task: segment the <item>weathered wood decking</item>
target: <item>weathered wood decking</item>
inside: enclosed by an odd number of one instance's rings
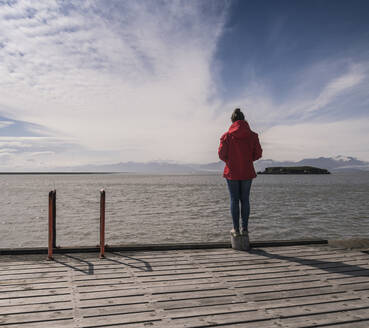
[[[224,249],[113,253],[107,253],[107,259],[100,260],[93,254],[57,254],[54,261],[45,261],[45,255],[9,256],[0,256],[0,327],[34,328],[75,327],[171,327],[363,327],[369,327],[369,254],[364,252],[341,250],[319,245],[313,246],[272,247],[255,249],[248,253]]]

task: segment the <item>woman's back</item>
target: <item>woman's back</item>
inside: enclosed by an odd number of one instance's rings
[[[244,180],[251,179],[256,177],[255,168],[254,170],[253,162],[261,157],[262,151],[258,138],[258,135],[250,129],[249,124],[243,120],[239,120],[234,122],[226,133],[221,137],[221,141],[218,152],[220,157],[226,164],[224,171],[224,177],[231,180]]]

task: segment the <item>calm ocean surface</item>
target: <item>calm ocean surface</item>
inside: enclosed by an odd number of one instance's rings
[[[231,227],[228,192],[225,181],[220,175],[155,175],[114,174],[110,175],[0,175],[0,185],[2,193],[0,200],[0,248],[15,247],[47,246],[48,191],[57,188],[57,246],[98,245],[99,235],[99,189],[106,188],[106,244],[166,243],[185,242],[228,241]],[[251,240],[259,240],[309,238],[369,237],[369,172],[309,176],[311,175],[259,176],[253,181],[251,196],[251,213],[249,227]]]

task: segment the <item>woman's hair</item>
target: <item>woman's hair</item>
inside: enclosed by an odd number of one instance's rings
[[[245,120],[244,114],[241,112],[240,108],[236,108],[233,112],[231,118],[232,123],[233,123],[239,120]]]

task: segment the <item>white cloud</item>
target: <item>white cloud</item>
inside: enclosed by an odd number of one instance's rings
[[[328,156],[333,157],[338,154],[343,154],[356,157],[360,159],[369,161],[369,132],[369,118],[343,121],[328,123],[312,123],[298,124],[290,126],[286,125],[280,125],[273,127],[262,134],[261,138],[264,145],[264,158],[271,158],[277,160],[299,160],[303,158],[311,157]]]
[[[335,77],[328,81],[328,83],[323,87],[318,96],[311,99],[308,99],[295,108],[295,111],[299,111],[305,114],[322,109],[328,105],[333,102],[339,97],[351,91],[356,86],[363,82],[366,76],[367,66],[367,63],[351,65],[348,70],[337,77]],[[322,77],[316,74],[315,79],[322,79]]]
[[[30,145],[21,141],[15,140],[16,141],[12,140],[8,141],[0,141],[0,147],[19,147],[23,148],[26,147],[30,147]]]
[[[321,108],[331,102],[333,98],[347,90],[357,85],[364,79],[364,75],[360,72],[350,72],[332,81],[324,88],[322,92],[319,96],[314,102],[310,110],[316,110]]]
[[[331,113],[329,120],[336,121],[341,112],[347,112],[348,116],[353,116],[352,112],[363,106],[363,94],[369,107],[367,94],[367,90],[369,86],[369,62],[364,62],[352,64],[336,60],[328,64],[324,61],[320,63],[315,63],[304,69],[302,73],[296,73],[297,81],[294,85],[292,85],[287,97],[281,99],[272,95],[272,91],[265,86],[262,82],[255,80],[251,84],[246,86],[243,94],[237,99],[230,104],[229,108],[240,106],[244,108],[247,115],[251,122],[255,122],[256,126],[263,131],[268,129],[273,126],[281,124],[295,124],[303,122],[310,121],[317,115],[323,116],[324,111],[334,106],[334,113]]]
[[[3,128],[7,127],[13,124],[13,122],[11,121],[0,121],[0,129]]]
[[[121,160],[148,160],[160,158],[206,161],[210,154],[205,145],[213,128],[203,129],[204,123],[212,117],[214,108],[208,101],[214,94],[215,89],[210,68],[216,45],[225,20],[226,8],[210,1],[205,9],[203,2],[173,1],[154,3],[144,1],[126,2],[112,2],[105,6],[100,2],[84,2],[84,7],[71,10],[68,16],[61,16],[57,2],[33,2],[23,2],[11,9],[4,6],[9,19],[0,19],[0,40],[5,46],[1,51],[0,59],[6,63],[1,69],[0,103],[14,109],[7,116],[42,125],[59,132],[59,137],[70,136],[82,146],[92,150],[113,150],[120,154]],[[28,7],[38,8],[35,16],[28,19],[25,13]],[[203,148],[198,140],[204,140]]]
[[[12,153],[17,151],[16,149],[10,148],[0,148],[0,153],[8,153],[6,154]]]
[[[50,144],[52,143],[58,144],[60,141],[58,138],[54,137],[46,137],[40,136],[28,137],[8,136],[0,136],[0,147],[1,145],[10,144],[18,144],[22,146],[24,145],[24,142],[45,142]]]
[[[121,161],[119,152],[106,150],[92,151],[82,147],[72,140],[55,138],[56,137],[8,137],[0,136],[0,157],[1,155],[0,168],[1,171],[13,171],[46,170],[63,167],[84,165],[93,163],[98,164],[115,163]]]
[[[52,151],[42,151],[40,152],[31,152],[27,154],[30,156],[38,156],[36,157],[48,155],[53,155],[56,153]]]

